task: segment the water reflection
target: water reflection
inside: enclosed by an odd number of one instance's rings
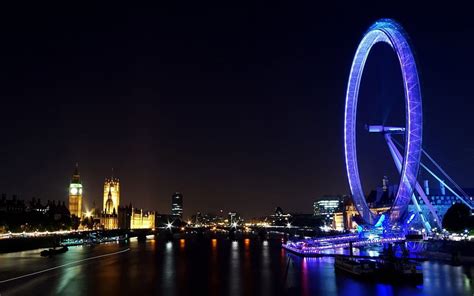
[[[308,276],[309,278],[308,272],[309,274],[308,267],[307,258],[302,258],[301,271],[301,279],[302,295],[309,295],[309,286]]]
[[[282,250],[280,241],[263,241],[256,239],[233,241],[226,239],[216,239],[212,240],[187,238],[186,240],[134,242],[130,243],[131,251],[119,255],[73,265],[6,285],[0,284],[1,295],[50,295],[54,294],[63,295],[203,295],[403,295],[411,296],[418,295],[473,295],[472,284],[466,273],[471,274],[471,269],[430,262],[423,263],[424,275],[424,284],[417,286],[397,284],[393,285],[360,281],[346,275],[334,272],[334,258],[302,258],[289,254]],[[115,244],[93,247],[73,247],[65,254],[51,258],[41,258],[38,253],[20,253],[0,255],[0,280],[78,260],[123,249],[123,247]],[[370,254],[370,250],[361,250],[361,254],[365,252]]]
[[[65,269],[60,275],[59,281],[55,292],[57,294],[62,294],[60,293],[66,294],[67,291],[66,288],[71,288],[71,287],[75,289],[75,291],[80,291],[80,287],[77,286],[77,282],[75,280],[82,272],[82,266],[73,266],[75,267],[70,267]]]
[[[244,239],[245,250],[246,249],[247,251],[250,245],[250,239],[246,238],[247,239]]]
[[[211,244],[210,269],[209,267],[209,271],[210,273],[209,280],[209,287],[210,295],[219,295],[219,292],[218,294],[220,284],[219,281],[219,272],[218,251],[218,243],[217,239],[212,239]]]
[[[260,291],[259,295],[271,295],[271,291],[270,287],[272,286],[271,284],[270,259],[270,252],[269,245],[267,240],[266,240],[262,242],[262,251],[260,267],[261,267],[261,275],[260,280],[261,284]]]
[[[162,290],[163,288],[163,295],[175,295],[175,278],[174,257],[173,242],[167,242],[165,247],[164,254],[163,275]]]
[[[217,247],[217,239],[212,239],[211,241],[212,245],[212,249],[215,250]]]
[[[241,295],[241,289],[240,291],[241,286],[240,263],[240,252],[239,245],[237,241],[232,241],[231,246],[229,277],[229,295]]]
[[[246,295],[250,295],[253,293],[254,285],[253,280],[254,282],[254,278],[252,266],[253,262],[252,261],[252,253],[250,249],[250,239],[246,238],[248,239],[244,239],[244,247],[243,266],[242,270],[243,276],[244,294]]]

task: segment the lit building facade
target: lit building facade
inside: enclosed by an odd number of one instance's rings
[[[115,214],[102,214],[100,219],[100,223],[104,229],[108,230],[113,229],[117,229],[119,228],[118,221],[118,215],[114,213]]]
[[[70,214],[80,218],[82,217],[82,199],[83,189],[78,168],[78,164],[77,163],[69,186],[69,210]]]
[[[313,212],[315,216],[325,215],[329,214],[331,215],[335,212],[341,207],[342,203],[342,198],[338,196],[324,196],[319,200],[314,202],[313,205]]]
[[[344,208],[342,213],[340,212],[335,213],[335,217],[342,215],[344,228],[347,230],[355,229],[360,221],[358,212],[352,201],[353,200],[348,199],[348,200],[344,202]],[[390,210],[390,206],[382,206],[370,208],[371,211],[377,215],[382,214]],[[334,225],[339,228],[340,219]]]
[[[343,212],[335,212],[333,216],[333,223],[332,228],[337,231],[345,231],[344,218]]]
[[[103,209],[106,214],[112,214],[115,210],[115,213],[118,213],[118,208],[120,204],[120,183],[118,178],[111,177],[110,179],[107,178],[104,183],[103,205]]]
[[[335,213],[342,208],[342,197],[338,196],[323,196],[318,200],[313,203],[313,215],[320,218],[323,223],[323,226],[338,230],[340,229],[340,225],[336,225],[337,223],[335,220]]]
[[[172,195],[172,200],[171,211],[172,215],[176,217],[177,218],[182,219],[183,211],[183,195],[179,192],[177,192]]]
[[[155,226],[155,213],[153,212],[145,212],[144,214],[143,210],[135,209],[132,208],[131,214],[130,225],[130,229],[153,229]]]
[[[124,207],[119,207],[118,214],[118,227],[122,229],[151,229],[155,228],[155,221],[156,217],[155,212],[145,212],[141,209],[135,209],[131,204]]]
[[[120,186],[119,179],[112,177],[109,179],[107,178],[104,183],[104,188],[103,209],[101,217],[100,222],[104,229],[115,229],[119,228],[119,215],[120,193]]]

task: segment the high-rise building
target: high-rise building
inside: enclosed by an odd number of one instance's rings
[[[83,188],[80,180],[80,176],[78,168],[78,164],[76,162],[76,166],[69,186],[69,208],[70,214],[80,218],[82,217],[82,198]]]
[[[342,198],[339,196],[323,196],[318,200],[313,203],[313,210],[314,216],[331,215],[341,207],[342,203]]]
[[[183,195],[179,192],[177,192],[172,195],[172,202],[171,211],[172,215],[178,218],[182,219],[183,209]]]
[[[106,178],[104,185],[103,206],[103,210],[105,214],[109,214],[118,213],[118,208],[120,204],[120,186],[119,179],[112,176],[110,179]]]
[[[314,202],[313,207],[313,216],[318,217],[322,219],[323,225],[326,229],[331,229],[329,228],[340,230],[341,226],[335,223],[335,213],[339,210],[341,210],[342,204],[342,196],[323,196],[318,200]],[[341,221],[336,221],[339,222]]]

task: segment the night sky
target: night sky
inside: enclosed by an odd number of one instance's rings
[[[169,213],[172,192],[181,191],[184,195],[184,212],[187,217],[197,212],[238,211],[246,217],[270,214],[277,205],[290,212],[312,212],[312,201],[324,194],[348,194],[343,149],[343,120],[345,92],[353,55],[365,30],[378,18],[391,17],[399,21],[409,33],[418,59],[424,104],[424,146],[462,187],[474,187],[471,170],[474,166],[473,110],[474,22],[467,7],[428,6],[419,4],[410,11],[408,5],[393,0],[388,4],[369,5],[356,1],[328,8],[312,1],[300,5],[294,2],[232,6],[190,6],[181,1],[166,1],[167,6],[175,2],[182,6],[139,7],[99,6],[50,7],[44,6],[3,9],[1,14],[0,67],[0,135],[0,191],[29,199],[33,196],[43,199],[67,200],[67,189],[74,166],[78,161],[85,191],[84,200],[86,207],[101,203],[104,177],[110,176],[112,168],[121,181],[121,202],[164,213]],[[364,134],[362,127],[365,123],[403,124],[403,90],[396,58],[387,46],[377,46],[368,62],[360,95],[360,139],[358,148],[365,191],[380,184],[383,175],[396,176],[393,163],[381,136]]]

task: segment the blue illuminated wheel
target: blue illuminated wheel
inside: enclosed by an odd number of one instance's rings
[[[396,21],[388,19],[382,19],[373,24],[365,34],[358,47],[351,68],[346,95],[344,131],[345,156],[346,166],[350,189],[355,206],[366,224],[373,225],[377,222],[376,216],[368,207],[360,180],[357,160],[356,143],[356,122],[357,106],[359,89],[364,67],[370,51],[375,44],[383,42],[391,46],[398,58],[401,68],[404,88],[405,100],[406,125],[404,155],[399,185],[394,203],[390,209],[387,222],[391,225],[396,225],[404,218],[416,184],[422,146],[422,99],[416,63],[404,30]]]

